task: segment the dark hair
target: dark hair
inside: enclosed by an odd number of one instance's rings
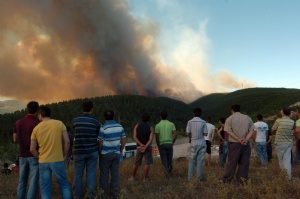
[[[289,116],[291,112],[292,111],[288,108],[282,108],[282,110],[284,114],[284,115]]]
[[[33,114],[37,112],[39,108],[39,106],[38,102],[34,101],[30,101],[27,105],[27,111],[29,114]]]
[[[211,117],[207,117],[206,120],[206,121],[210,123],[211,121]]]
[[[107,110],[104,112],[104,116],[105,120],[113,120],[114,118],[114,112],[111,110]]]
[[[142,114],[142,121],[144,122],[148,122],[150,118],[150,117],[149,113],[145,112]]]
[[[220,118],[219,120],[223,125],[225,122],[225,118]]]
[[[231,109],[235,112],[240,112],[240,106],[241,105],[235,104],[231,106]]]
[[[51,117],[51,111],[49,107],[45,106],[40,106],[39,110],[39,114],[44,118],[47,117]]]
[[[256,117],[258,121],[259,119],[259,121],[263,120],[263,118],[262,114],[258,114]]]
[[[160,114],[160,116],[164,121],[166,119],[168,115],[166,111],[162,111]]]
[[[202,112],[201,108],[195,108],[193,111],[194,116],[199,117],[201,116]]]
[[[82,104],[83,113],[84,112],[90,112],[93,108],[93,102],[91,101],[84,101]]]

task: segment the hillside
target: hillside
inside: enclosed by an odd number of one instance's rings
[[[203,117],[211,116],[214,123],[221,117],[227,117],[230,113],[230,108],[232,104],[241,104],[241,112],[249,114],[253,119],[259,113],[260,113],[267,117],[268,116],[279,114],[280,107],[286,107],[294,104],[300,101],[300,89],[270,88],[250,88],[236,91],[231,93],[227,93],[221,94],[222,93],[212,94],[202,97],[195,101],[189,104],[191,108],[198,107],[202,108],[203,112]]]

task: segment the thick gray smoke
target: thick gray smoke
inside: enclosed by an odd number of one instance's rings
[[[50,1],[46,0],[34,1],[0,0],[0,43],[1,47],[0,56],[0,96],[26,100],[37,100],[46,103],[77,98],[119,94],[137,94],[151,96],[167,96],[188,102],[202,95],[190,81],[185,73],[163,65],[155,56],[157,49],[155,42],[155,36],[160,28],[154,23],[140,24],[129,14],[126,2],[122,0],[56,0]]]

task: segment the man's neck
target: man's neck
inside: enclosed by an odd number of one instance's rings
[[[50,117],[46,117],[42,118],[42,121],[47,121],[51,119]]]

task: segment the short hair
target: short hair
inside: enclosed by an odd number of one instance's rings
[[[284,108],[282,108],[282,110],[284,114],[284,115],[289,116],[291,112],[291,109],[286,107]]]
[[[90,112],[93,108],[93,102],[89,100],[90,101],[84,101],[82,104],[83,113],[84,112]]]
[[[211,122],[211,117],[207,117],[206,120],[207,122]]]
[[[37,112],[39,108],[39,106],[38,102],[34,101],[30,101],[27,105],[27,111],[29,114],[33,114]]]
[[[164,121],[166,119],[168,115],[166,111],[162,111],[160,114],[160,116]]]
[[[240,105],[239,104],[235,104],[231,106],[231,109],[235,112],[240,112]]]
[[[45,106],[40,106],[39,109],[39,111],[38,111],[40,115],[44,118],[47,117],[51,117],[51,111],[49,107]]]
[[[108,110],[104,111],[104,116],[105,120],[113,120],[114,118],[114,112],[111,110]]]
[[[263,118],[262,114],[258,114],[256,117],[258,121],[259,119],[259,121],[263,120]]]
[[[150,118],[150,117],[149,113],[145,112],[142,114],[142,121],[144,122],[148,122]]]
[[[225,118],[220,118],[219,120],[223,125],[225,122]]]
[[[201,108],[195,108],[193,111],[194,116],[199,117],[201,116],[202,112]]]

